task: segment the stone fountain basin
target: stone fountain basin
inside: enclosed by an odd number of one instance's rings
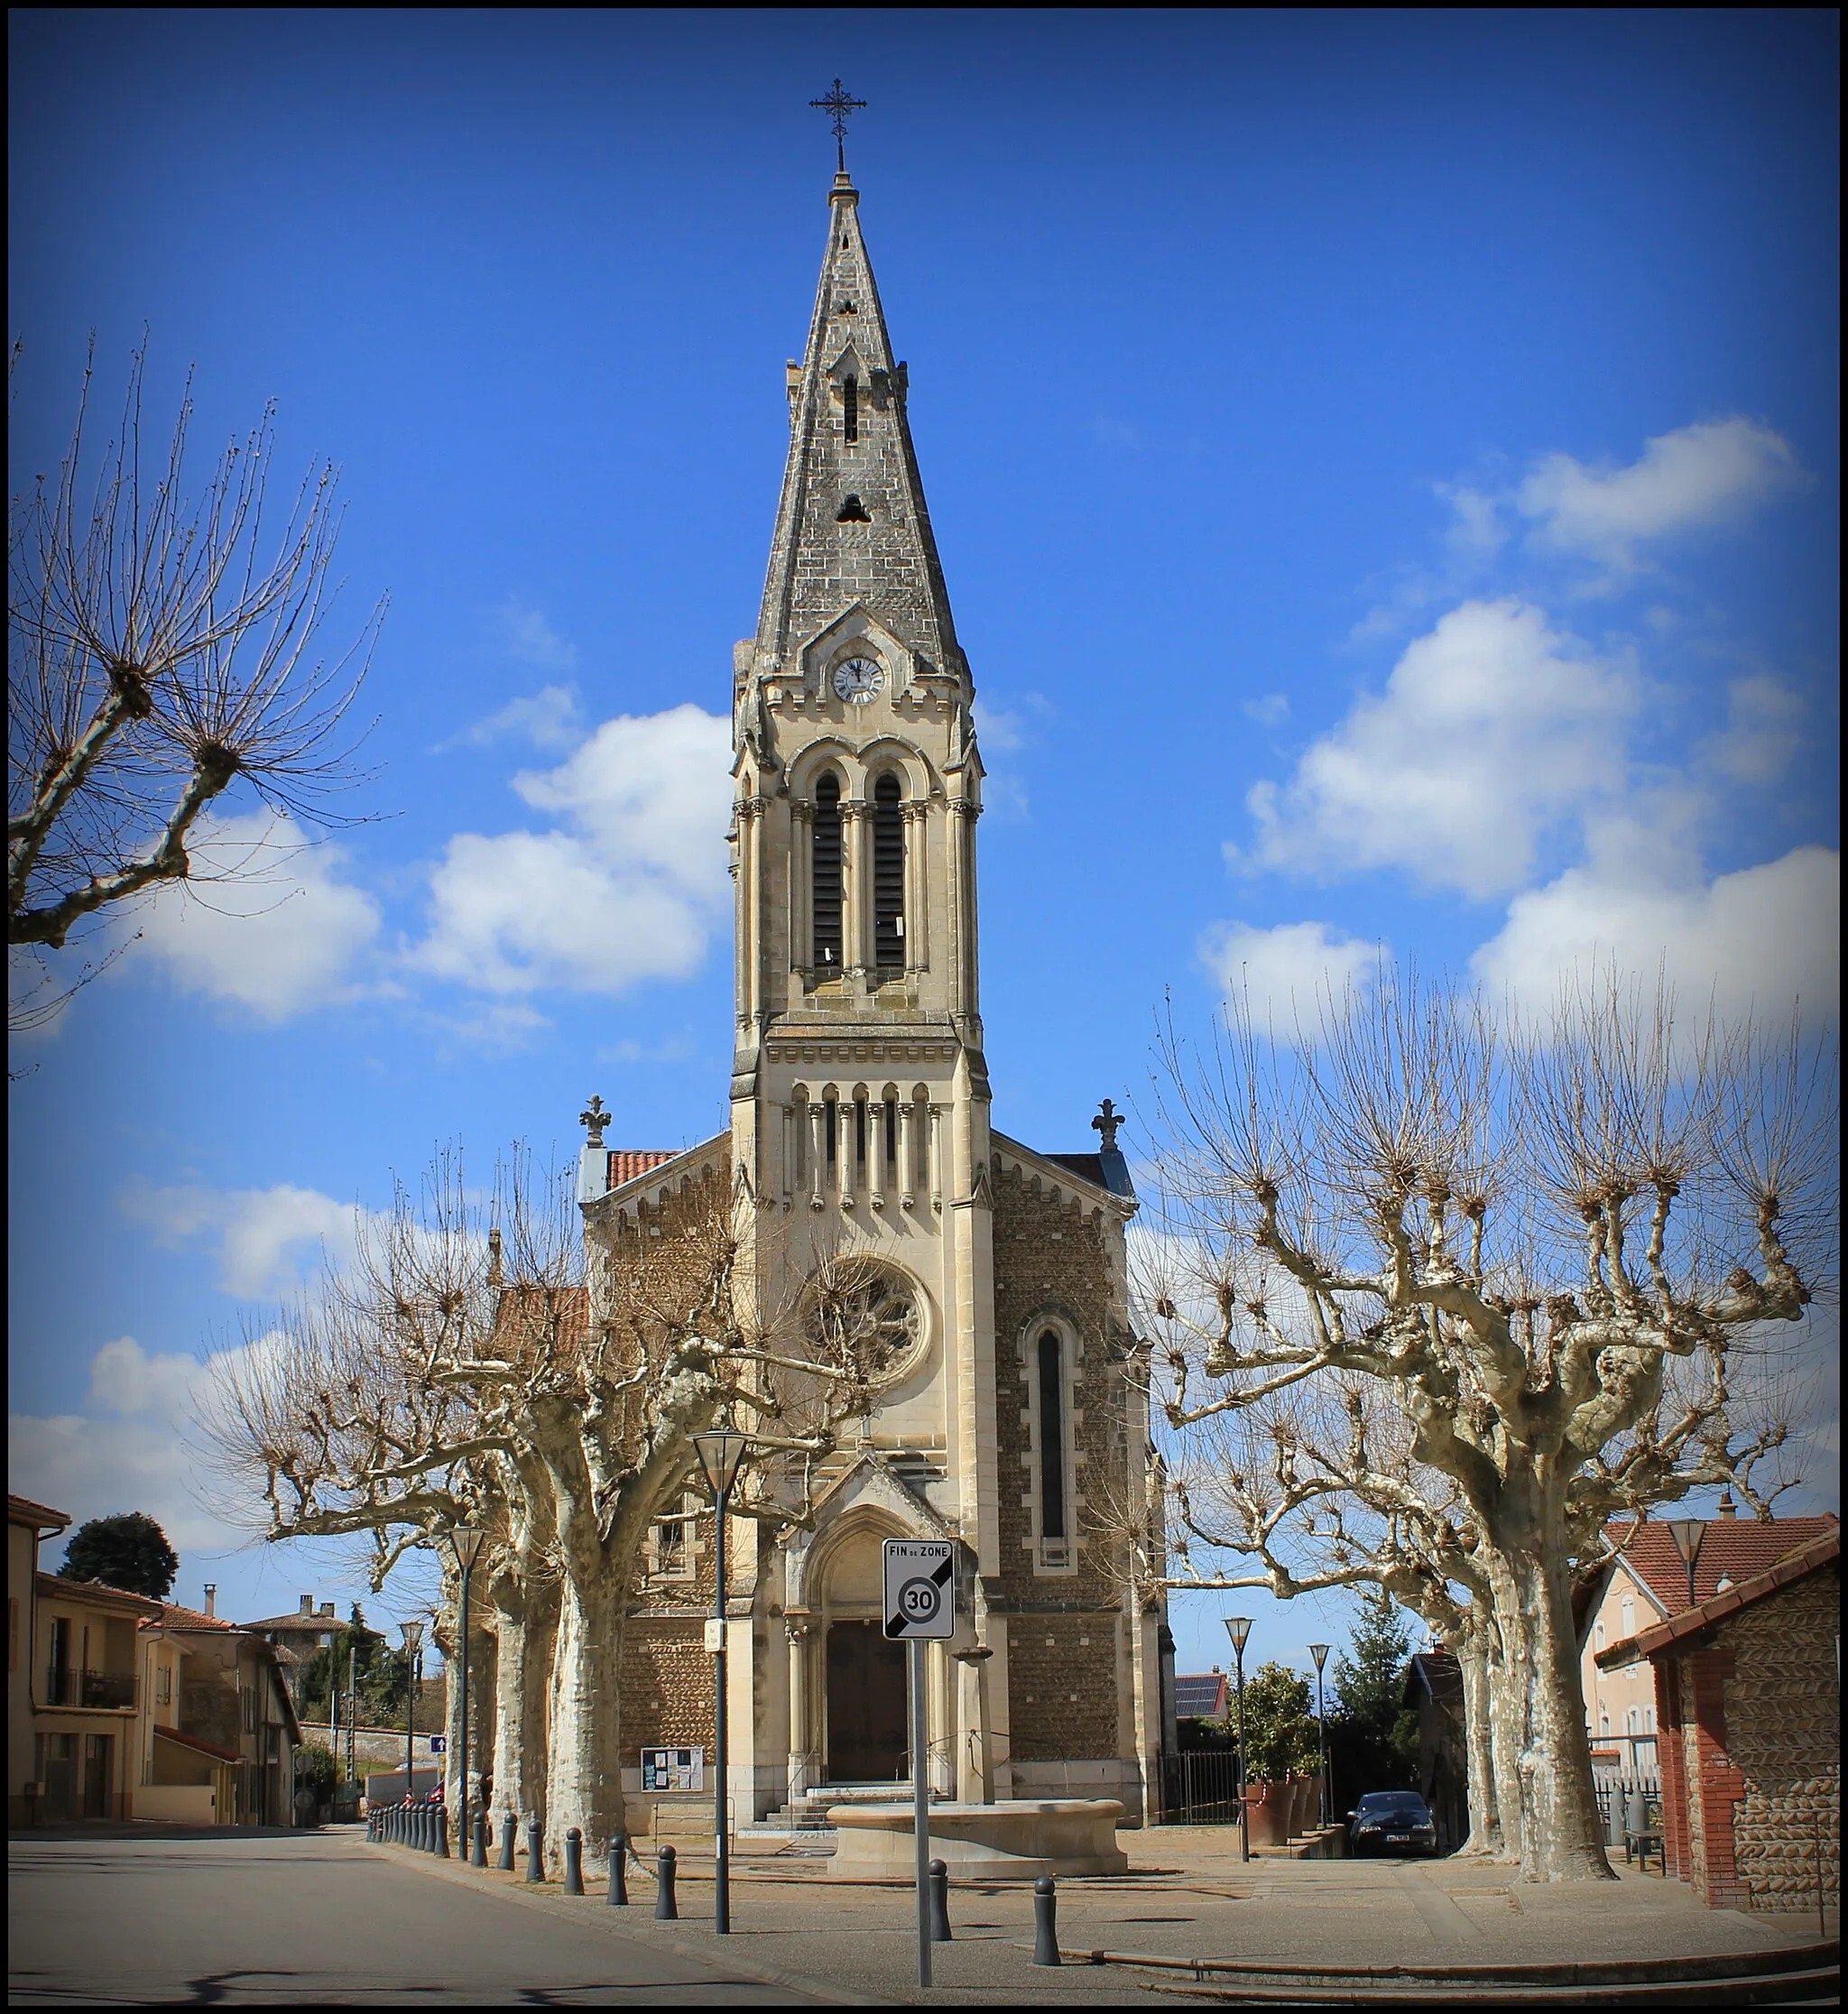
[[[1026,1879],[1127,1872],[1130,1861],[1115,1842],[1115,1829],[1125,1807],[1113,1799],[1022,1799],[992,1804],[933,1803],[929,1810],[929,1855],[943,1861],[952,1879]],[[829,1807],[827,1818],[837,1839],[827,1871],[832,1878],[912,1880],[916,1872],[912,1804],[842,1804]]]

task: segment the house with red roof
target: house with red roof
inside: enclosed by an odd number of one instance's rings
[[[1714,1519],[1705,1523],[1690,1594],[1688,1570],[1666,1521],[1613,1523],[1608,1535],[1614,1555],[1590,1587],[1581,1592],[1583,1695],[1594,1759],[1601,1773],[1633,1781],[1659,1777],[1659,1710],[1652,1670],[1646,1661],[1612,1668],[1600,1663],[1600,1654],[1612,1645],[1636,1638],[1639,1631],[1761,1571],[1797,1546],[1838,1527],[1829,1518],[1741,1519],[1730,1494],[1724,1494]]]
[[[1601,1677],[1647,1672],[1657,1701],[1665,1867],[1710,1906],[1795,1912],[1840,1899],[1839,1521],[1830,1518],[1712,1523],[1703,1531],[1692,1603],[1686,1598],[1687,1570],[1677,1550],[1680,1601],[1658,1538],[1674,1544],[1666,1528],[1647,1527],[1634,1537],[1639,1584],[1654,1569],[1662,1610],[1629,1634],[1590,1652]]]

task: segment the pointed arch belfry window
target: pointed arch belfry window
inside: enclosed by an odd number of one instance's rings
[[[827,772],[817,781],[812,840],[812,892],[813,964],[838,971],[843,960],[843,854],[839,780]]]
[[[844,433],[845,441],[851,443],[858,440],[859,389],[857,376],[849,373],[843,381]]]
[[[877,780],[873,813],[875,965],[885,972],[901,971],[905,965],[905,822],[900,778],[889,773]]]

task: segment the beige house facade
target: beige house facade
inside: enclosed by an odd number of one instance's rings
[[[1147,1815],[1161,1742],[1161,1607],[1128,1593],[1121,1543],[1103,1531],[1111,1511],[1145,1501],[1150,1456],[1141,1351],[1129,1317],[1124,1233],[1138,1206],[1111,1107],[1074,1091],[1071,1152],[1042,1152],[993,1128],[980,1006],[975,837],[983,784],[970,671],[956,633],[907,421],[907,367],[893,356],[861,228],[857,191],[843,174],[829,194],[826,249],[805,356],[786,374],[790,442],[758,629],[734,651],[736,1033],[727,1132],[676,1156],[607,1147],[594,1129],[579,1191],[593,1250],[645,1234],[691,1194],[727,1192],[759,1226],[759,1276],[789,1298],[825,1254],[849,1250],[873,1262],[863,1322],[876,1354],[873,1401],[814,1477],[811,1528],[739,1520],[728,1538],[733,1810],[744,1824],[847,1785],[892,1783],[909,1769],[902,1653],[881,1631],[880,1554],[884,1538],[948,1538],[957,1559],[957,1636],[929,1652],[929,1770],[939,1794],[975,1799],[1077,1794],[1122,1797],[1131,1824]],[[711,1671],[701,1618],[711,1600],[709,1516],[690,1492],[680,1520],[662,1523],[627,1636],[624,1723],[633,1749],[709,1741]],[[647,1810],[637,1751],[624,1775],[632,1815]]]

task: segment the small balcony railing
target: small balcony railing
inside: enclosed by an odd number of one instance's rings
[[[54,1668],[48,1672],[42,1704],[49,1707],[95,1709],[132,1709],[135,1705],[135,1673]]]

